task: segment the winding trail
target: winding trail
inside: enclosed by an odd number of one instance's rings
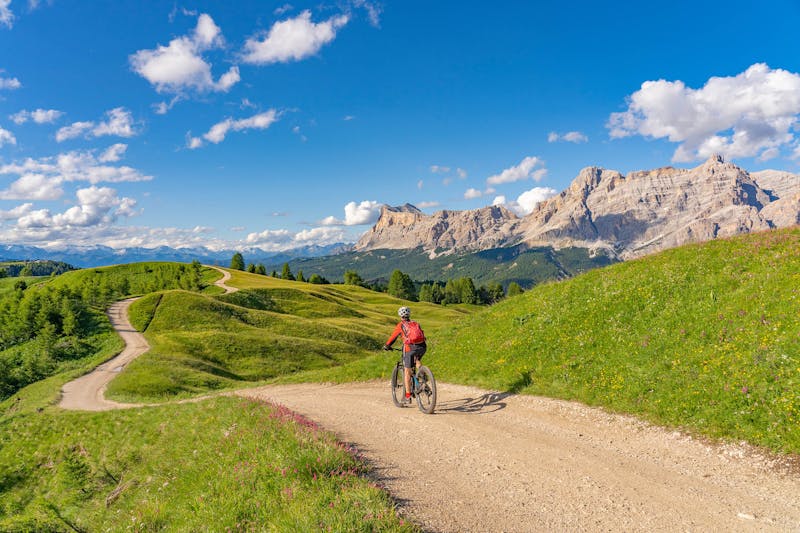
[[[615,415],[576,403],[538,397],[501,394],[469,387],[439,383],[439,405],[434,415],[424,415],[415,409],[393,407],[387,382],[371,382],[341,385],[309,384],[262,387],[235,392],[240,396],[277,402],[314,420],[344,440],[358,446],[372,464],[376,478],[390,490],[403,514],[429,531],[455,532],[615,530],[634,531],[800,531],[800,472],[786,460],[765,456],[748,446],[711,444],[625,416]],[[131,299],[112,305],[108,312],[113,325],[127,343],[123,353],[85,376],[64,386],[61,406],[68,409],[99,410],[138,407],[104,400],[105,386],[128,362],[150,348],[142,335],[134,331],[126,316]],[[224,277],[216,283],[224,288],[230,274],[220,269]]]
[[[223,269],[215,266],[208,266],[216,270],[222,274],[222,278],[214,282],[214,286],[215,285],[223,289],[225,294],[229,294],[238,291],[239,289],[235,287],[229,286],[225,283],[231,279],[231,275],[229,271]]]
[[[99,366],[89,373],[77,379],[65,384],[62,388],[62,396],[59,406],[65,409],[76,410],[99,411],[122,408],[140,407],[136,404],[124,404],[105,399],[105,391],[109,382],[130,362],[150,349],[149,344],[142,334],[135,330],[128,319],[128,308],[138,297],[113,303],[109,308],[107,314],[113,327],[122,338],[125,343],[125,348],[120,354]]]

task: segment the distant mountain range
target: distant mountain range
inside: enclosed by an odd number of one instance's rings
[[[0,244],[0,261],[47,259],[57,261],[62,261],[81,268],[148,261],[162,261],[191,262],[196,259],[205,264],[228,266],[234,253],[239,252],[244,255],[246,263],[281,264],[296,258],[303,258],[334,255],[351,249],[351,245],[342,243],[325,246],[310,246],[278,252],[271,252],[256,248],[249,248],[237,250],[212,250],[203,247],[187,248],[173,248],[164,246],[155,248],[140,248],[136,247],[121,249],[117,249],[104,246],[80,247],[69,247],[57,250],[51,250],[33,246]]]
[[[317,273],[338,281],[346,270],[357,270],[366,280],[386,280],[396,267],[409,273],[417,280],[443,280],[463,276],[475,277],[476,281],[516,281],[527,287],[546,279],[567,277],[590,268],[637,257],[687,243],[800,224],[800,175],[772,170],[751,173],[714,155],[701,165],[691,169],[662,168],[626,174],[597,167],[585,167],[562,193],[538,204],[530,214],[521,218],[501,205],[463,211],[440,211],[429,216],[410,204],[397,207],[383,206],[378,222],[355,243],[305,247],[274,253],[257,248],[213,251],[206,248],[139,248],[117,249],[101,246],[55,250],[15,245],[0,245],[0,260],[49,259],[85,267],[144,261],[194,261],[227,266],[236,250],[244,255],[246,263],[263,263],[270,271],[288,261],[293,270],[302,269],[306,275]]]
[[[562,193],[538,204],[530,215],[521,218],[499,205],[468,211],[441,211],[429,216],[409,204],[399,207],[385,206],[375,226],[361,237],[353,249],[359,252],[383,249],[411,249],[420,247],[432,256],[513,246],[568,248],[573,247],[583,248],[625,260],[688,243],[779,227],[788,227],[800,223],[800,175],[770,170],[751,173],[714,155],[703,164],[693,169],[663,168],[624,174],[596,167],[585,167]]]

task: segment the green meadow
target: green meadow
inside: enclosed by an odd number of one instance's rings
[[[369,379],[389,374],[394,362],[391,356],[379,350],[397,322],[397,308],[407,302],[359,287],[347,285],[318,285],[284,280],[234,270],[230,285],[242,289],[236,293],[214,296],[184,291],[167,291],[146,295],[130,307],[131,322],[150,342],[152,350],[135,361],[109,386],[108,397],[127,402],[161,401],[251,385],[262,381],[309,379],[307,373],[301,378],[293,377],[300,372],[332,370],[325,379]],[[441,306],[425,303],[414,303],[415,313],[425,317],[424,325],[429,334],[473,311],[469,306]]]
[[[506,391],[568,399],[642,417],[653,422],[713,437],[742,440],[780,452],[800,453],[800,227],[681,247],[652,256],[592,271],[565,282],[545,284],[459,321],[438,335],[435,355],[429,360],[439,379]]]

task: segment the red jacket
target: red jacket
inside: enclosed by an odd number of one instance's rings
[[[407,351],[410,344],[407,339],[404,332],[402,327],[403,321],[400,321],[397,325],[389,338],[386,343],[387,346],[391,346],[394,343],[398,336],[402,336],[404,345],[404,351]]]

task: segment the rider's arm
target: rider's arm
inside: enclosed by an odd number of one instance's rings
[[[385,346],[390,347],[392,346],[395,341],[396,341],[397,337],[401,335],[402,331],[401,323],[398,323],[396,327],[392,333],[390,337],[385,344]]]

